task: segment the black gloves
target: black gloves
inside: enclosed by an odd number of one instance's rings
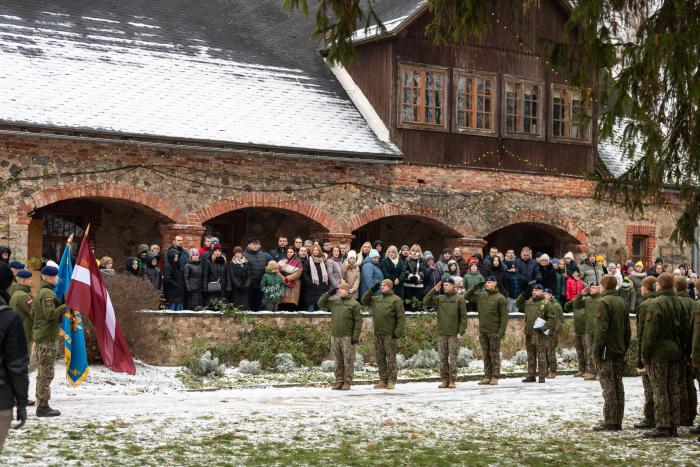
[[[373,286],[372,286],[371,290],[374,292],[378,291],[380,289],[381,283],[378,283]]]
[[[359,342],[359,340],[353,339],[351,339],[351,344],[353,345],[357,345]]]
[[[17,406],[17,411],[16,418],[19,423],[12,428],[14,429],[18,429],[22,428],[25,424],[27,420],[27,412],[26,407],[22,406]]]
[[[329,290],[328,295],[331,296],[335,295],[336,294],[338,290],[337,288],[332,288],[334,289]]]

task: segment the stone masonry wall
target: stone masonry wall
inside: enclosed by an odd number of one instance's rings
[[[31,217],[36,210],[62,200],[79,198],[123,200],[158,218],[161,242],[168,244],[176,233],[184,235],[186,246],[198,246],[204,222],[236,209],[258,207],[283,209],[307,217],[323,227],[324,235],[336,240],[351,239],[353,231],[372,221],[394,215],[410,215],[431,222],[450,234],[447,243],[476,251],[484,245],[484,238],[497,229],[520,222],[535,222],[556,228],[577,251],[593,250],[614,257],[631,240],[630,233],[636,228],[653,229],[654,235],[650,256],[674,251],[668,238],[674,226],[679,208],[648,208],[644,215],[632,220],[620,207],[592,201],[593,183],[580,178],[406,164],[380,165],[281,158],[271,154],[236,154],[155,148],[137,145],[73,141],[27,136],[1,136],[0,141],[0,220],[0,243],[10,243],[19,259],[26,257]],[[689,251],[676,251],[676,256],[689,256]]]

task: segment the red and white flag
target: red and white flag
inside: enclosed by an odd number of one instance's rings
[[[92,322],[96,331],[100,351],[104,364],[116,372],[123,372],[134,375],[136,371],[135,366],[120,328],[108,293],[106,289],[94,255],[88,244],[88,236],[86,232],[83,239],[72,275],[69,289],[66,296],[66,303],[70,308],[78,311]]]

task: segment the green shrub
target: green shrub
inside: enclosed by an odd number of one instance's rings
[[[436,348],[436,334],[434,322],[435,318],[435,314],[419,314],[405,320],[404,335],[397,343],[399,352],[405,355],[415,355],[418,351]]]
[[[247,330],[241,331],[237,345],[239,352],[239,359],[258,360],[264,368],[273,368],[275,364],[275,356],[280,353],[289,353],[297,364],[310,366],[319,364],[330,355],[330,330],[328,326],[317,327],[299,324],[288,324],[280,326],[274,323],[267,323],[256,321],[251,321],[251,327]]]

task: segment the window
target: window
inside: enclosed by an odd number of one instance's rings
[[[401,100],[399,117],[401,126],[411,127],[416,126],[427,128],[447,130],[446,119],[447,70],[440,68],[400,65]]]
[[[631,251],[632,261],[636,262],[641,260],[645,265],[647,261],[647,235],[633,235],[632,240],[632,246]]]
[[[588,91],[576,88],[572,88],[560,85],[552,85],[552,138],[558,138],[585,141],[590,141],[590,130],[589,119],[590,113],[587,101]]]
[[[454,127],[456,131],[470,131],[495,134],[495,125],[494,106],[496,99],[496,80],[495,76],[468,73],[456,71],[454,80],[455,84],[455,102]]]
[[[540,138],[542,135],[541,127],[542,123],[541,108],[542,94],[542,84],[512,79],[505,79],[504,92],[505,96],[504,103],[505,114],[504,129],[506,133],[528,137]]]

